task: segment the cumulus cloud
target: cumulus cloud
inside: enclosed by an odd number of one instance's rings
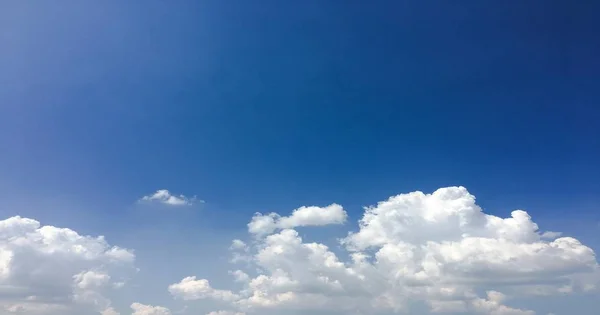
[[[110,276],[105,273],[96,271],[88,270],[89,271],[84,271],[74,276],[74,281],[77,287],[81,289],[87,289],[100,287],[104,285],[110,281]]]
[[[243,241],[238,239],[234,239],[230,248],[232,250],[237,250],[248,251],[248,248],[247,244]]]
[[[293,211],[290,216],[281,216],[276,213],[272,213],[265,215],[260,213],[256,213],[248,225],[248,231],[253,234],[260,236],[269,234],[278,229],[286,229],[304,226],[321,226],[333,224],[343,224],[347,218],[347,214],[343,208],[337,204],[332,204],[326,207],[319,207],[315,206],[305,207],[301,207]]]
[[[227,290],[219,290],[211,288],[209,281],[204,279],[197,280],[193,275],[192,277],[187,277],[183,279],[178,283],[170,285],[168,289],[173,296],[179,297],[185,300],[211,299],[231,302],[239,299],[239,297],[231,291]]]
[[[132,315],[172,315],[171,311],[167,308],[159,306],[146,305],[138,303],[134,303],[130,306],[133,311]]]
[[[179,195],[179,196],[171,194],[168,189],[161,189],[150,195],[144,196],[138,200],[142,203],[157,203],[172,206],[189,206],[199,202],[201,203],[204,201],[196,199],[196,196],[189,198],[183,195]]]
[[[250,278],[248,274],[241,270],[234,270],[236,271],[232,271],[228,272],[235,278],[235,281],[240,282],[247,282]]]
[[[318,242],[305,242],[294,228],[309,225],[318,226],[344,223],[347,213],[337,204],[325,208],[313,207],[298,208],[288,218],[277,214],[255,215],[248,225],[249,234],[257,237],[249,245],[239,240],[234,241],[231,249],[238,255],[244,254],[249,265],[230,273],[244,288],[236,291],[212,288],[208,280],[190,276],[169,287],[170,293],[177,298],[190,301],[207,299],[228,303],[235,311],[250,314],[294,314],[298,312],[388,314],[406,311],[413,303],[424,303],[435,313],[452,313],[533,315],[534,311],[509,307],[511,297],[545,296],[568,294],[594,289],[598,282],[599,268],[593,250],[572,237],[562,237],[558,232],[542,232],[526,211],[514,210],[507,219],[487,214],[475,203],[475,197],[462,187],[447,187],[428,194],[417,192],[397,195],[365,209],[358,228],[341,239],[341,248],[331,248]]]
[[[101,312],[106,315],[116,313],[110,306],[111,302],[105,295],[111,290],[113,281],[125,281],[130,273],[136,272],[133,265],[135,257],[132,251],[109,245],[102,236],[96,237],[81,235],[70,229],[51,226],[43,226],[36,220],[16,216],[0,221],[0,314],[57,314]]]

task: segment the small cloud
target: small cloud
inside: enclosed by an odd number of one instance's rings
[[[110,307],[100,312],[101,315],[119,315],[121,314],[114,309],[115,308]]]
[[[230,250],[242,250],[247,252],[248,250],[248,245],[244,242],[243,241],[238,239],[234,239],[232,242],[232,245],[230,246]]]
[[[246,282],[250,279],[249,275],[241,270],[236,270],[234,271],[229,271],[229,274],[233,276],[236,282],[240,282],[244,283]]]
[[[113,288],[118,289],[119,289],[125,286],[126,283],[124,282],[115,282],[112,284]]]
[[[281,216],[276,213],[272,213],[264,215],[260,213],[256,213],[248,225],[248,229],[250,233],[259,236],[267,235],[279,229],[292,229],[296,227],[309,226],[323,226],[333,224],[344,224],[347,219],[347,214],[342,206],[334,203],[326,207],[311,206],[307,207],[305,206],[294,210],[290,216]]]
[[[167,308],[161,306],[145,305],[137,302],[132,304],[130,306],[133,311],[132,315],[172,315],[171,311]]]
[[[138,200],[138,202],[143,203],[158,203],[167,205],[172,206],[190,206],[196,203],[204,203],[204,201],[200,200],[195,196],[189,198],[182,194],[178,196],[171,194],[167,189],[160,189],[162,190],[157,190],[154,194],[145,196]]]

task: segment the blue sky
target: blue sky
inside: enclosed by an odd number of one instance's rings
[[[18,214],[39,220],[44,224],[69,227],[84,234],[102,235],[122,246],[136,248],[139,265],[144,265],[173,241],[218,237],[214,244],[181,244],[182,251],[197,246],[223,256],[231,239],[244,234],[248,220],[256,211],[288,213],[301,205],[343,204],[353,225],[362,215],[362,208],[396,194],[420,190],[429,193],[441,187],[460,185],[467,187],[487,213],[505,217],[514,209],[525,209],[544,230],[562,231],[597,250],[600,216],[600,106],[600,42],[596,39],[598,5],[590,2],[529,1],[521,2],[380,1],[367,4],[361,1],[268,1],[148,1],[141,3],[72,1],[67,4],[15,2],[0,3],[0,213],[3,218]],[[136,200],[159,189],[197,197],[206,202],[178,213],[140,209]],[[174,279],[196,271],[187,261]],[[219,268],[220,261],[203,263]]]

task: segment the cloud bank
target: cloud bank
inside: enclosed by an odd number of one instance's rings
[[[560,233],[540,230],[526,211],[516,210],[507,219],[487,214],[475,203],[475,198],[463,187],[447,187],[428,194],[417,192],[397,195],[366,209],[357,230],[350,232],[340,240],[341,250],[336,251],[321,243],[304,241],[294,228],[301,226],[320,226],[345,223],[347,215],[341,206],[335,204],[324,208],[314,207],[299,208],[289,216],[256,214],[248,225],[250,243],[235,239],[230,249],[244,265],[230,272],[243,289],[235,290],[213,288],[208,280],[189,276],[168,287],[174,298],[189,301],[210,299],[228,306],[229,310],[214,314],[244,313],[249,314],[306,314],[310,313],[337,314],[393,314],[405,311],[414,303],[425,304],[432,313],[507,314],[532,315],[534,311],[509,306],[511,298],[571,294],[595,290],[598,283],[599,268],[593,250],[572,237],[560,237]]]
[[[230,249],[234,264],[230,271],[231,287],[215,287],[200,275],[192,275],[176,280],[163,291],[187,307],[174,313],[164,306],[142,304],[144,296],[136,296],[129,310],[116,310],[109,297],[136,276],[135,255],[132,250],[109,244],[104,238],[82,235],[71,229],[42,225],[36,220],[16,216],[0,221],[0,314],[69,315],[93,314],[110,315],[152,315],[193,314],[194,304],[209,302],[217,308],[206,315],[393,314],[409,313],[416,304],[427,308],[431,314],[534,315],[535,311],[516,306],[513,300],[590,292],[597,290],[600,272],[594,251],[577,240],[557,232],[541,230],[525,211],[515,209],[507,219],[487,214],[475,203],[475,197],[462,187],[447,187],[428,194],[417,192],[397,195],[365,209],[357,227],[340,236],[338,244],[330,247],[321,242],[307,242],[294,228],[345,224],[348,215],[340,205],[300,207],[287,216],[274,213],[254,215],[248,223],[248,240],[233,240]]]

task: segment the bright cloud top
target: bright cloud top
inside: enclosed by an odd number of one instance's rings
[[[135,257],[132,251],[109,245],[102,236],[97,237],[83,236],[70,229],[51,226],[41,226],[38,221],[17,216],[0,221],[0,286],[2,298],[0,300],[0,314],[86,314],[95,313],[112,314],[111,301],[105,296],[119,283],[125,283],[135,272],[134,264]]]
[[[133,311],[132,315],[172,315],[171,311],[167,308],[159,306],[146,305],[138,303],[134,303],[130,306]]]
[[[154,194],[142,197],[138,202],[147,203],[157,203],[172,206],[190,206],[197,202],[203,202],[195,197],[189,198],[183,195],[177,196],[170,193],[169,190],[161,189],[162,190],[157,190]]]
[[[332,224],[343,224],[347,218],[347,214],[343,208],[337,204],[332,204],[326,207],[319,207],[315,206],[305,207],[301,207],[293,211],[290,216],[281,216],[276,213],[272,213],[265,215],[256,213],[248,225],[248,231],[253,234],[260,236],[269,234],[279,229],[289,229],[304,226],[322,226]]]
[[[301,312],[389,314],[401,312],[417,302],[424,303],[435,313],[453,312],[457,313],[531,315],[535,312],[508,306],[512,297],[549,296],[595,290],[599,280],[599,268],[593,250],[571,237],[562,237],[556,232],[541,232],[528,214],[521,210],[513,211],[510,218],[502,218],[484,213],[475,202],[475,197],[462,187],[447,187],[428,194],[419,192],[397,195],[366,209],[357,231],[349,233],[341,242],[348,260],[321,243],[305,243],[294,227],[312,225],[341,224],[347,219],[341,206],[299,208],[287,217],[274,214],[254,216],[248,226],[250,235],[262,235],[248,244],[236,239],[231,248],[235,257],[245,257],[243,268],[230,272],[243,289],[234,291],[213,288],[207,280],[190,276],[170,286],[169,291],[175,298],[189,301],[209,299],[228,305],[234,311],[249,314],[280,314]]]

